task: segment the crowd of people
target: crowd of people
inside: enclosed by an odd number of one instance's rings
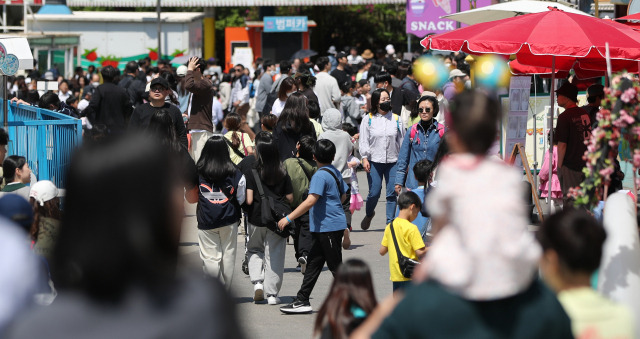
[[[15,236],[6,238],[23,258],[10,279],[15,284],[7,312],[0,312],[0,329],[13,338],[54,337],[115,335],[149,337],[237,337],[242,336],[229,294],[236,268],[236,256],[244,256],[241,269],[251,280],[254,301],[280,306],[280,312],[292,314],[313,312],[309,297],[326,263],[335,280],[315,319],[314,336],[321,338],[408,338],[428,336],[447,338],[569,338],[574,337],[634,338],[633,313],[590,289],[590,275],[599,268],[606,234],[602,225],[586,213],[568,208],[546,220],[536,235],[528,231],[521,174],[493,155],[501,109],[491,94],[469,89],[469,66],[460,53],[440,57],[450,70],[448,82],[441,88],[425,88],[413,78],[413,60],[399,60],[390,44],[382,55],[350,48],[310,60],[279,61],[257,59],[251,68],[236,64],[227,75],[213,62],[194,57],[176,69],[166,61],[153,68],[148,60],[128,63],[122,72],[112,66],[76,70],[71,80],[46,71],[43,80],[58,80],[58,91],[37,92],[38,73],[16,78],[9,86],[16,105],[34,105],[82,119],[85,142],[75,154],[68,172],[63,212],[58,188],[50,181],[37,181],[23,156],[5,156],[8,134],[0,129],[0,150],[4,195],[0,199],[0,225]],[[369,230],[384,186],[385,192],[385,226],[379,254],[387,257],[394,295],[377,304],[369,266],[359,259],[342,261],[342,251],[351,249],[352,214],[364,207],[361,230]],[[570,112],[558,122],[558,155],[552,159],[564,173],[552,189],[575,186],[574,160],[591,121]],[[180,232],[185,201],[196,205],[199,252],[206,280],[176,270]],[[297,269],[305,276],[293,301],[284,304],[280,298],[288,238],[293,240]],[[558,89],[559,105],[571,111],[574,94],[570,84]],[[359,191],[358,170],[366,171],[368,194],[364,200]],[[238,248],[238,234],[244,235],[244,248]],[[547,285],[537,278],[540,269]],[[552,190],[551,199],[561,197]]]

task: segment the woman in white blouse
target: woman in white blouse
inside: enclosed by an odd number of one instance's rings
[[[366,215],[361,224],[362,230],[367,230],[370,226],[382,189],[382,178],[386,183],[386,222],[389,223],[393,219],[396,200],[394,185],[398,155],[405,132],[398,115],[391,113],[391,105],[389,93],[384,89],[376,89],[371,96],[371,112],[363,118],[360,127],[359,149],[362,156],[362,164],[366,172],[369,186],[369,191],[366,203]]]
[[[278,99],[274,101],[271,110],[271,114],[275,115],[275,116],[279,117],[283,110],[288,97],[292,94],[297,91],[297,87],[295,81],[292,77],[286,77],[281,83],[280,88],[278,92]]]

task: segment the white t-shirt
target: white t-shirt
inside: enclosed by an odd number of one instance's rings
[[[271,114],[273,114],[278,117],[279,117],[283,110],[286,103],[286,101],[283,101],[279,99],[278,99],[273,103],[272,107]]]

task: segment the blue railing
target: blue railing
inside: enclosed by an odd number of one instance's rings
[[[82,127],[81,120],[59,113],[33,106],[10,104],[8,111],[8,132],[10,140],[8,146],[8,155],[20,155],[26,157],[30,168],[39,180],[51,180],[60,188],[65,188],[65,177],[74,149],[82,142]],[[2,101],[0,98],[0,127],[4,127],[4,115]]]

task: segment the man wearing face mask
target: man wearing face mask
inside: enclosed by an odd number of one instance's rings
[[[275,75],[275,71],[276,67],[271,60],[268,59],[263,62],[263,67],[265,71],[260,79],[260,83],[257,90],[256,99],[256,103],[255,108],[261,118],[264,114],[264,110],[268,95],[271,88],[273,84],[273,76]]]

